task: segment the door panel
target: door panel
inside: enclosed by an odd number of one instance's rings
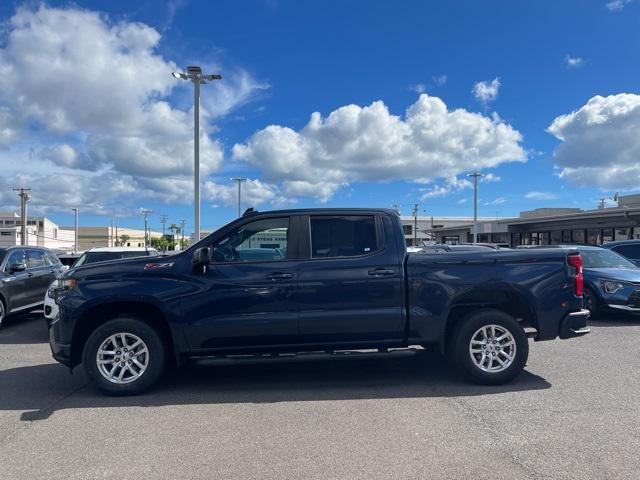
[[[328,342],[397,339],[404,337],[405,319],[402,266],[399,262],[394,244],[385,245],[384,238],[394,238],[390,223],[386,224],[381,217],[376,219],[375,234],[366,226],[356,227],[347,225],[330,227],[319,225],[312,216],[310,226],[311,238],[311,259],[301,262],[299,272],[299,319],[302,342]],[[357,236],[374,234],[375,240],[365,241]],[[342,255],[348,256],[336,258],[323,258],[322,255]],[[360,221],[357,217],[351,217],[353,222]],[[318,234],[317,227],[326,229]],[[325,217],[324,222],[331,222],[331,218]]]
[[[25,257],[27,268],[26,290],[27,304],[31,304],[45,301],[43,300],[47,289],[54,278],[53,269],[47,262],[43,251],[41,250],[27,248],[25,251]]]
[[[184,311],[187,322],[185,329],[189,343],[195,349],[203,349],[230,346],[280,344],[297,342],[298,338],[296,262],[272,262],[270,263],[226,264],[212,265],[197,280],[199,291],[184,303]]]
[[[197,289],[183,300],[183,310],[186,321],[185,330],[189,344],[195,351],[215,348],[293,343],[299,341],[297,293],[297,262],[292,260],[295,242],[292,238],[289,217],[277,217],[247,221],[220,238],[215,238],[211,246],[214,262],[205,269],[194,272],[190,281]]]
[[[19,263],[24,263],[24,253],[22,249],[17,250],[12,250],[7,259],[4,267],[6,275],[2,279],[3,287],[7,294],[8,308],[8,312],[24,306],[28,303],[26,284],[27,284],[28,275],[26,271],[18,272],[10,274],[9,269],[12,264]]]

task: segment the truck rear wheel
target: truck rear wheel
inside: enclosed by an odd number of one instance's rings
[[[491,385],[506,383],[514,378],[524,369],[528,356],[528,340],[524,330],[512,316],[497,310],[483,310],[467,317],[459,323],[452,337],[450,346],[448,350],[450,358],[458,369],[468,378],[477,383]]]
[[[162,340],[157,331],[146,322],[136,318],[122,316],[106,322],[97,327],[90,335],[86,341],[83,353],[83,362],[85,370],[96,387],[107,394],[114,395],[131,395],[140,393],[147,389],[157,381],[163,373],[165,365],[165,348]]]

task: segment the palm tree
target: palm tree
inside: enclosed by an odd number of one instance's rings
[[[122,234],[121,236],[120,234],[120,242],[121,246],[126,246],[126,244],[130,238],[130,236],[126,234]]]

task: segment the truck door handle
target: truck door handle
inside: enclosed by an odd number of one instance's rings
[[[294,276],[290,273],[276,272],[269,274],[264,278],[271,280],[281,280],[292,279],[293,277]]]
[[[373,276],[379,277],[380,276],[387,276],[395,274],[395,272],[393,269],[381,268],[376,268],[368,271],[368,275]]]

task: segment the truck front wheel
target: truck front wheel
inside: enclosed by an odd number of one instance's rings
[[[521,372],[525,365],[528,357],[528,340],[524,330],[513,317],[501,311],[495,310],[484,310],[472,314],[459,322],[452,336],[448,351],[450,359],[461,372],[476,383],[492,385],[505,383],[513,379]]]
[[[114,395],[131,395],[140,393],[148,388],[157,381],[164,371],[165,363],[165,349],[161,338],[155,329],[146,322],[137,318],[121,316],[99,325],[88,337],[83,352],[83,362],[85,370],[96,387],[107,394]]]

